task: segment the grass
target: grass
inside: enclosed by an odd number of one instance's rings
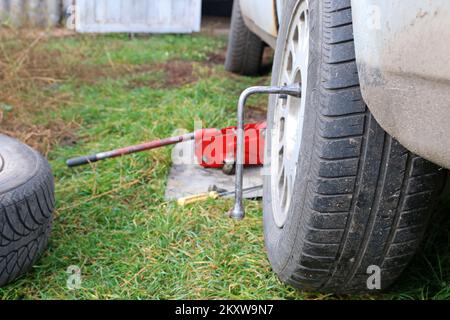
[[[222,66],[225,39],[204,34],[191,36],[164,35],[129,39],[124,36],[104,36],[44,37],[31,47],[30,40],[7,39],[1,44],[0,61],[5,67],[0,75],[0,115],[1,131],[16,136],[47,154],[53,168],[56,179],[57,206],[52,237],[48,249],[32,271],[12,284],[0,289],[0,299],[305,299],[450,299],[450,243],[448,215],[439,214],[448,210],[448,203],[441,203],[423,249],[391,290],[382,294],[346,297],[299,292],[281,283],[272,272],[264,250],[260,202],[247,201],[248,217],[242,222],[237,223],[225,217],[224,212],[233,204],[228,200],[212,201],[182,209],[164,199],[164,189],[171,162],[170,147],[69,171],[63,163],[69,157],[170,135],[177,128],[192,130],[195,120],[201,119],[208,127],[220,127],[233,124],[236,100],[240,91],[250,85],[268,83],[269,77],[250,78],[234,76],[225,72]],[[82,274],[82,287],[78,290],[69,290],[66,285],[68,279],[67,268],[72,265],[80,266]],[[264,105],[265,99],[251,99],[250,106]]]

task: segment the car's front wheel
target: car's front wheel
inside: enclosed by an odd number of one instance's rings
[[[270,99],[268,117],[268,136],[266,149],[270,175],[266,175],[264,185],[264,223],[266,247],[272,267],[282,280],[302,290],[329,292],[351,292],[367,290],[368,275],[378,268],[381,272],[381,287],[387,287],[401,273],[419,246],[429,215],[428,208],[432,199],[442,182],[440,171],[436,166],[410,153],[380,127],[361,98],[354,48],[350,0],[290,0],[285,2],[284,15],[276,49],[272,80],[273,86],[301,82],[302,98],[274,96]]]

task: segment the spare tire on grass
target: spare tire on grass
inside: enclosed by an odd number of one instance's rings
[[[20,142],[4,135],[0,135],[0,286],[9,283],[29,270],[38,259],[47,246],[52,224],[54,205],[54,182],[49,164],[39,153]]]

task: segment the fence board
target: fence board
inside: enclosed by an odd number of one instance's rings
[[[177,33],[188,33],[200,30],[201,12],[201,0],[106,0],[76,0],[76,30],[79,32],[124,32],[147,33],[160,33],[164,32]]]

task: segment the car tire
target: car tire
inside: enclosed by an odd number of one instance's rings
[[[266,141],[266,156],[269,173],[264,177],[264,228],[266,249],[273,269],[282,281],[302,290],[329,293],[353,293],[388,287],[402,272],[419,246],[429,217],[429,207],[444,182],[442,171],[435,165],[409,152],[379,126],[362,99],[359,83],[353,39],[351,0],[304,1],[290,0],[285,3],[283,22],[277,42],[272,79],[273,86],[300,81],[302,86],[302,98],[272,96],[269,101],[268,120],[269,137]],[[369,278],[377,272],[380,278]]]
[[[235,0],[233,6],[233,10],[229,38],[228,47],[225,62],[225,70],[241,75],[252,76],[259,74],[261,66],[264,47],[264,43],[258,36],[251,32],[245,24],[241,11],[239,1]]]
[[[40,256],[46,247],[49,239],[52,223],[52,213],[54,209],[54,185],[53,178],[49,164],[41,155],[29,147],[16,140],[0,134],[0,286],[9,283],[29,270]]]

